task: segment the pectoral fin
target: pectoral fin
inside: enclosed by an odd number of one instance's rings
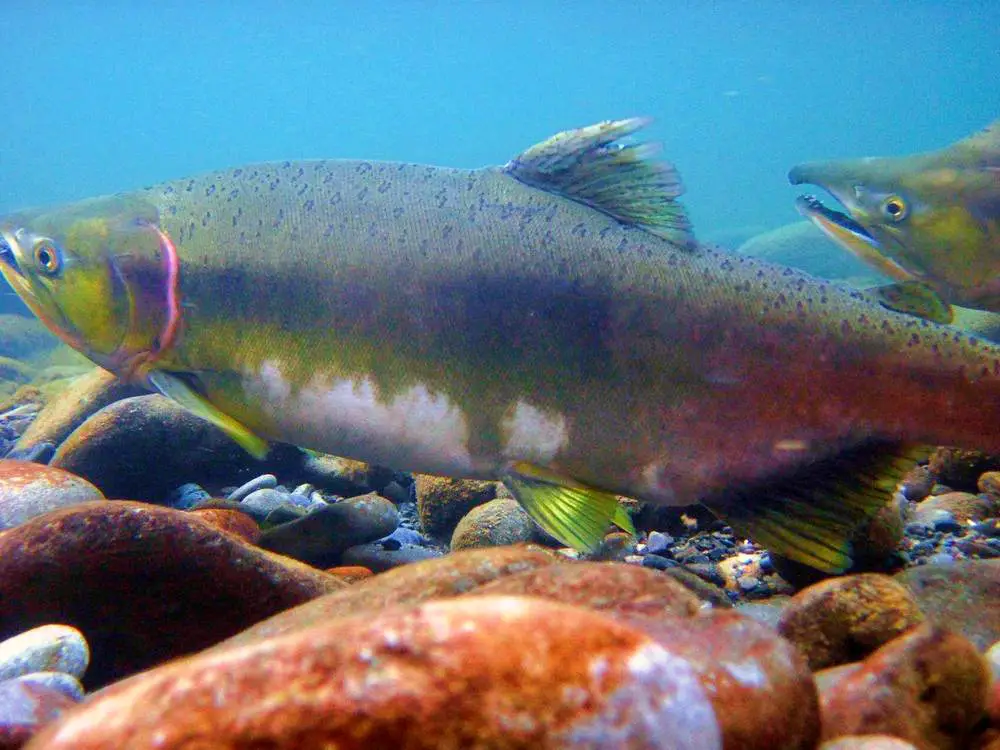
[[[253,433],[245,426],[220,410],[178,376],[161,370],[152,370],[148,376],[149,383],[161,393],[192,413],[220,428],[249,453],[259,460],[268,454],[268,443]]]
[[[731,525],[736,532],[783,556],[828,573],[842,573],[852,565],[851,538],[860,526],[888,503],[897,484],[919,459],[925,458],[931,450],[926,446],[903,446],[892,443],[869,443],[818,462],[777,481],[730,491],[705,501],[705,505]]]
[[[535,522],[556,539],[580,551],[595,551],[600,545],[610,525],[614,524],[634,535],[634,529],[627,513],[619,504],[616,495],[582,485],[574,480],[526,462],[518,462],[511,465],[501,478],[516,499]]]
[[[892,310],[917,316],[933,322],[948,324],[952,322],[954,315],[952,307],[927,285],[919,281],[902,281],[865,290],[881,305]]]

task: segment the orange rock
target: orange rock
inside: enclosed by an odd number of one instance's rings
[[[694,617],[645,614],[640,618],[630,617],[625,621],[653,637],[673,654],[683,658],[694,667],[715,708],[722,732],[724,748],[731,750],[813,750],[820,734],[820,715],[816,688],[805,660],[795,647],[767,626],[734,611],[711,610]]]
[[[923,621],[923,616],[914,598],[907,589],[888,576],[877,574],[859,574],[825,580],[808,587],[792,597],[784,609],[778,625],[779,632],[799,647],[813,670],[858,660],[882,645]]]
[[[984,715],[989,676],[985,661],[970,642],[961,636],[925,623],[882,647],[867,658],[856,671],[843,677],[820,694],[824,740],[848,735],[887,734],[907,740],[922,750],[959,750],[966,747],[974,728]]]
[[[666,614],[694,616],[707,605],[682,584],[658,571],[629,564],[605,562],[562,562],[526,572],[507,576],[471,591],[469,595],[510,595],[535,596],[617,615],[637,615],[660,616]]]
[[[516,545],[508,547],[486,548],[460,551],[443,557],[414,563],[387,571],[350,586],[347,590],[322,597],[274,616],[219,645],[220,649],[240,645],[329,621],[334,618],[370,611],[375,612],[394,605],[415,604],[429,599],[451,597],[470,591],[478,586],[501,577],[548,565],[563,559],[551,551],[532,545]]]
[[[338,579],[292,560],[265,552],[187,512],[127,501],[89,502],[41,516],[0,534],[0,639],[12,636],[40,623],[57,622],[74,626],[86,635],[93,657],[85,679],[89,687],[100,686],[173,657],[208,647],[269,616],[320,595],[346,588]]]
[[[374,575],[373,571],[363,566],[339,566],[337,567],[329,568],[326,572],[348,583],[355,583],[370,578]]]
[[[216,508],[208,508],[189,511],[194,515],[221,530],[238,536],[254,545],[260,538],[261,530],[257,523],[247,514],[240,511]]]
[[[671,748],[675,750],[715,750],[722,746],[713,709],[691,666],[640,632],[607,617],[581,608],[530,598],[508,597],[468,597],[338,620],[243,647],[200,655],[169,664],[104,691],[38,735],[32,750],[87,750],[129,746],[176,750],[193,747],[337,748],[341,750],[404,747],[410,750],[477,747],[514,748]]]
[[[72,473],[56,468],[33,462],[8,459],[0,459],[0,529],[11,528],[41,514],[83,502],[105,499],[100,490],[84,479]]]

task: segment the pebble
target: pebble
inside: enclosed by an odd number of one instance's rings
[[[643,633],[596,612],[540,599],[497,596],[434,601],[414,608],[334,621],[284,637],[175,662],[107,690],[60,723],[57,731],[42,730],[36,741],[48,750],[87,750],[130,745],[172,750],[198,745],[238,746],[251,736],[255,744],[271,747],[406,747],[412,749],[473,747],[593,748],[634,747],[680,750],[721,750],[722,734],[712,703],[693,666]],[[524,647],[529,632],[531,648]]]
[[[35,672],[61,672],[82,679],[89,663],[90,655],[87,643],[81,632],[75,628],[64,625],[43,625],[21,633],[0,642],[0,680],[5,680]]]
[[[271,474],[263,474],[247,482],[231,492],[225,499],[236,502],[241,502],[253,493],[260,490],[273,490],[277,485],[277,479],[275,475]]]
[[[401,566],[441,557],[445,553],[438,549],[407,543],[402,543],[390,537],[385,539],[366,544],[352,546],[343,552],[341,559],[342,565],[365,566],[378,574]]]
[[[646,551],[651,554],[661,554],[667,551],[675,541],[673,537],[658,531],[651,531],[646,540]]]
[[[535,524],[516,500],[504,497],[491,500],[475,507],[462,517],[456,526],[452,535],[450,546],[452,550],[491,546],[499,546],[531,541],[535,534]]]
[[[239,501],[244,510],[256,520],[263,521],[272,512],[289,504],[289,495],[276,489],[263,487],[254,489],[244,495],[240,492],[242,488],[229,495],[227,499],[231,501],[236,497],[243,496]]]
[[[498,483],[490,481],[465,480],[425,475],[415,475],[416,505],[422,528],[432,538],[444,541],[450,540],[459,521],[474,508],[497,498]]]
[[[179,510],[189,510],[201,503],[207,500],[211,499],[211,495],[199,485],[194,483],[187,483],[180,486],[169,495],[167,503],[168,506]]]

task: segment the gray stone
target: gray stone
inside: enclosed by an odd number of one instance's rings
[[[247,482],[229,494],[225,499],[240,502],[256,491],[264,489],[274,489],[277,485],[277,478],[272,474],[263,474]]]
[[[257,520],[264,520],[272,512],[283,506],[290,504],[288,495],[275,489],[263,488],[252,491],[242,499],[240,503],[243,509]]]
[[[23,675],[13,679],[23,684],[40,686],[61,693],[75,702],[82,701],[85,696],[85,690],[79,679],[71,674],[59,671],[40,671]]]
[[[443,553],[435,549],[406,543],[394,542],[390,537],[388,542],[380,541],[355,546],[348,549],[342,555],[341,564],[363,566],[376,573],[382,572],[403,565],[443,556]]]
[[[81,632],[72,627],[64,625],[43,625],[0,642],[0,680],[6,680],[37,672],[60,672],[82,679],[90,658],[88,645]]]

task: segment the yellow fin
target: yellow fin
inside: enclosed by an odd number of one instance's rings
[[[917,316],[933,322],[946,324],[952,322],[954,315],[952,307],[927,285],[919,281],[902,281],[865,290],[881,305],[892,310]]]
[[[213,424],[221,429],[249,453],[259,460],[268,454],[268,443],[253,433],[241,423],[221,411],[176,375],[160,370],[152,370],[147,377],[151,385],[162,394],[197,416]]]
[[[631,516],[625,508],[619,503],[611,522],[620,529],[635,537],[636,531]]]
[[[809,465],[778,480],[727,492],[705,501],[705,505],[731,525],[736,532],[749,538],[776,553],[827,573],[842,573],[852,565],[850,540],[859,527],[889,502],[898,483],[916,462],[929,454],[930,447],[873,441]]]
[[[627,514],[619,505],[616,495],[585,486],[572,479],[526,462],[516,462],[500,478],[532,519],[547,532],[561,542],[580,551],[596,551],[601,544],[609,526],[613,523],[620,526]]]

